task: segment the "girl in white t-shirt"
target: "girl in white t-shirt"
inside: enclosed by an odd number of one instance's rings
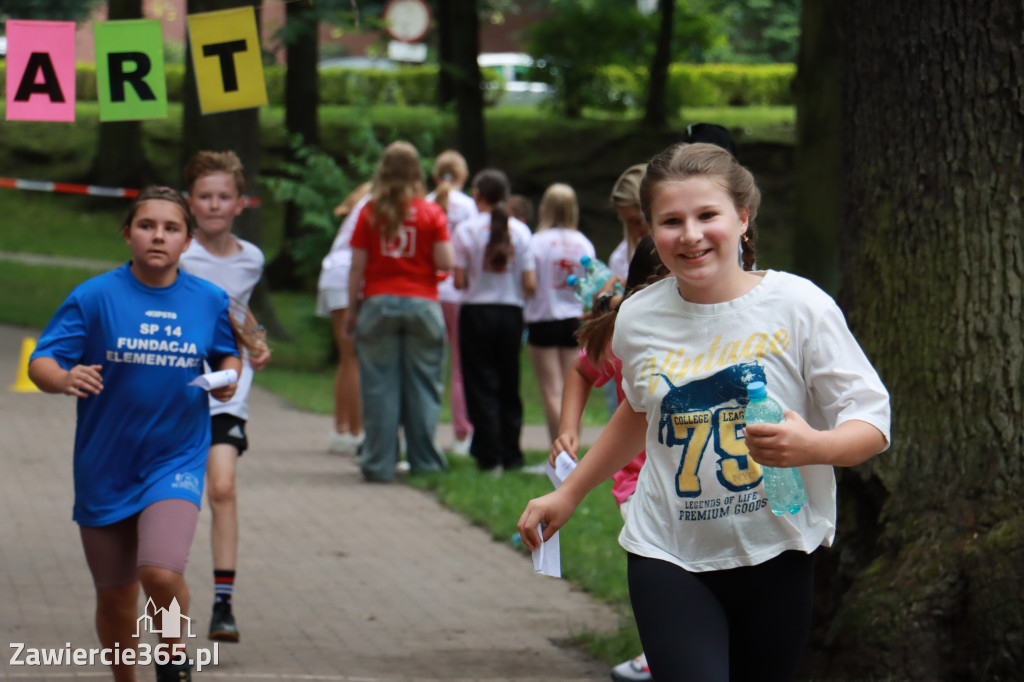
[[[469,415],[474,431],[470,452],[481,470],[492,471],[520,468],[523,464],[520,437],[522,418],[519,363],[523,328],[523,306],[536,287],[536,275],[529,228],[508,214],[509,181],[501,170],[487,169],[477,174],[473,182],[473,194],[480,214],[462,223],[454,235],[454,274],[456,287],[464,291],[459,327],[464,387]]]
[[[536,263],[537,290],[525,307],[525,319],[528,329],[528,348],[531,361],[541,390],[546,420],[551,440],[556,440],[559,432],[561,398],[566,376],[576,360],[577,352],[576,334],[583,311],[583,305],[567,282],[568,275],[584,276],[581,257],[595,258],[595,250],[589,239],[578,231],[578,205],[575,192],[569,185],[559,183],[548,187],[540,203],[538,232],[533,236],[532,247]]]
[[[328,451],[337,454],[356,454],[364,439],[362,424],[358,367],[353,339],[344,335],[343,324],[349,301],[348,282],[352,259],[352,251],[349,243],[360,213],[370,199],[371,182],[365,182],[352,191],[334,211],[336,216],[343,219],[329,252],[323,259],[318,283],[317,316],[330,318],[338,356],[334,385],[334,426],[328,438]]]
[[[626,399],[578,467],[555,492],[529,502],[517,526],[525,545],[534,550],[551,535],[567,522],[583,497],[646,446],[647,455],[619,542],[628,552],[629,592],[643,647],[654,679],[723,682],[740,679],[791,680],[798,666],[810,627],[815,549],[832,544],[836,519],[834,466],[854,466],[888,447],[890,413],[888,393],[846,325],[842,313],[830,297],[807,280],[777,271],[752,272],[739,265],[736,256],[742,242],[746,268],[753,262],[752,226],[761,198],[752,176],[725,150],[710,144],[679,144],[664,151],[649,162],[639,195],[659,254],[672,275],[626,298],[617,317],[612,347],[621,364]],[[809,502],[797,513],[776,517],[766,503],[760,466],[799,467]],[[745,425],[746,383],[766,379],[769,393],[785,408],[785,423]]]
[[[453,277],[447,277],[438,284],[438,293],[445,322],[450,357],[451,379],[450,403],[454,436],[452,453],[458,455],[468,455],[472,428],[465,402],[459,345],[458,322],[462,296],[455,286]],[[475,200],[461,191],[468,178],[468,166],[464,157],[456,150],[445,150],[436,158],[432,177],[437,185],[435,191],[427,195],[427,199],[438,204],[447,213],[449,230],[453,240],[458,224],[478,214]]]

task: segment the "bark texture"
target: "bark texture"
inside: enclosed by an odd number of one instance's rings
[[[658,7],[660,22],[656,48],[649,72],[649,85],[644,120],[646,124],[660,128],[667,124],[666,95],[668,80],[668,73],[672,57],[672,43],[675,0],[659,0]]]
[[[842,154],[845,193],[841,234],[842,302],[852,328],[892,393],[894,442],[888,452],[846,474],[840,504],[854,504],[839,560],[841,597],[826,642],[833,652],[829,669],[817,673],[834,679],[1019,680],[1024,666],[1024,523],[1021,489],[1024,479],[1024,397],[1022,389],[1022,197],[1024,160],[1024,4],[1017,0],[958,0],[940,3],[865,0],[838,3],[843,52]],[[843,497],[851,486],[874,494]]]
[[[838,6],[841,0],[819,0],[803,3],[798,74],[794,82],[794,92],[797,103],[797,136],[795,173],[798,198],[792,243],[794,272],[813,281],[834,296],[838,288],[838,229],[840,213],[840,122],[841,90],[839,82]]]

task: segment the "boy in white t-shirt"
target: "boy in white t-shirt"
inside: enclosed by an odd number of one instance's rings
[[[248,311],[250,297],[263,272],[264,255],[256,245],[236,237],[231,232],[233,221],[244,208],[245,179],[241,162],[234,152],[201,151],[191,158],[183,172],[189,192],[188,202],[197,222],[195,237],[180,261],[181,268],[224,289],[232,300],[232,315],[243,330],[260,335],[262,330]],[[238,551],[238,524],[235,476],[237,460],[248,446],[245,429],[248,416],[247,405],[254,370],[262,369],[270,360],[270,351],[265,343],[257,343],[258,350],[244,359],[236,393],[230,401],[223,403],[211,400],[211,443],[207,464],[207,488],[212,517],[212,542],[215,594],[209,637],[219,641],[238,642],[239,636],[232,609],[232,598]]]

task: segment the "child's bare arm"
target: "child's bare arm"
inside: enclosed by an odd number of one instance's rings
[[[102,365],[76,365],[69,370],[65,370],[51,357],[37,357],[30,363],[28,371],[29,377],[40,390],[49,393],[60,393],[83,398],[98,394],[103,388],[101,373]]]
[[[580,360],[576,359],[566,378],[563,390],[560,425],[558,431],[558,436],[552,445],[548,460],[554,467],[554,462],[560,452],[565,451],[576,461],[578,461],[577,453],[579,446],[579,434],[581,420],[585,405],[593,385],[593,380],[582,371]]]

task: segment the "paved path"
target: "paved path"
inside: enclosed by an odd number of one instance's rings
[[[236,606],[243,642],[219,647],[219,664],[195,675],[195,680],[312,680],[361,682],[542,681],[579,682],[608,679],[607,667],[588,659],[565,643],[575,631],[614,628],[617,615],[564,581],[534,576],[528,558],[440,506],[431,495],[403,485],[362,484],[353,460],[323,452],[330,418],[293,410],[262,390],[252,394],[250,434],[254,447],[239,468],[242,540]],[[35,332],[0,326],[0,648],[0,680],[110,679],[102,666],[27,667],[10,665],[10,642],[36,648],[97,647],[93,625],[93,591],[71,512],[71,450],[75,418],[73,398],[11,391],[23,338]],[[208,509],[203,509],[187,573],[197,633],[206,634],[212,589]],[[545,447],[546,436],[534,427],[523,437],[526,447]],[[190,649],[213,645],[202,636],[190,641]],[[139,680],[152,680],[152,671],[139,669]]]

